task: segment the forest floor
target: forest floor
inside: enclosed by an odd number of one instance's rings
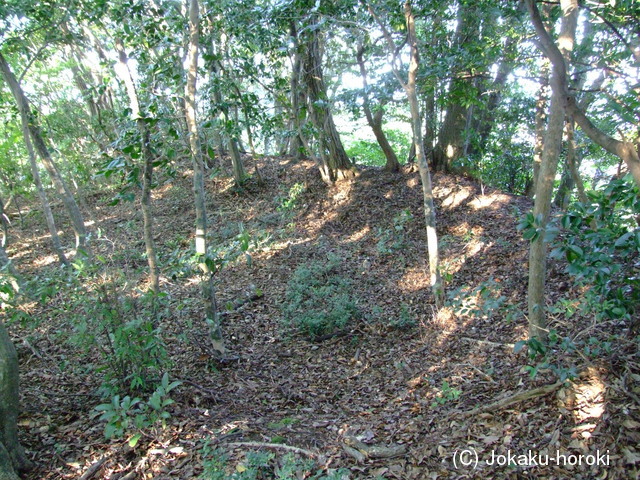
[[[37,466],[27,479],[100,479],[276,478],[397,479],[484,478],[638,478],[640,462],[640,371],[635,344],[618,325],[595,325],[591,319],[551,314],[550,323],[561,337],[592,339],[591,356],[580,350],[565,352],[557,346],[533,379],[527,366],[539,365],[513,346],[526,337],[527,245],[515,228],[521,215],[530,209],[530,200],[484,188],[464,178],[436,175],[434,180],[442,261],[451,305],[436,312],[429,286],[421,185],[416,172],[390,174],[374,168],[361,168],[358,177],[328,189],[311,163],[268,158],[261,162],[264,184],[249,183],[244,191],[235,190],[226,177],[208,179],[210,226],[214,239],[222,243],[236,238],[241,226],[252,240],[251,263],[240,257],[216,275],[220,306],[232,306],[222,317],[229,361],[215,361],[210,354],[198,281],[182,274],[182,257],[192,244],[194,225],[190,174],[187,170],[155,188],[153,196],[164,299],[161,326],[170,363],[169,376],[183,383],[172,391],[166,428],[146,428],[135,447],[127,442],[136,430],[108,441],[95,407],[106,400],[98,395],[103,376],[94,366],[103,364],[100,349],[79,346],[77,319],[85,301],[69,301],[76,290],[61,285],[41,214],[35,208],[20,223],[14,215],[8,251],[20,271],[41,284],[40,299],[21,305],[22,317],[8,323],[19,353],[21,373],[20,439]],[[301,266],[323,265],[333,258],[340,259],[333,273],[349,281],[351,298],[358,307],[359,318],[335,336],[314,341],[284,325],[282,309],[291,275]],[[119,271],[122,295],[148,288],[138,203],[109,204],[113,194],[95,193],[84,197],[85,216],[93,222],[94,248],[103,263],[103,280]],[[548,304],[579,298],[560,262],[549,263]],[[574,368],[578,376],[561,384],[556,375]],[[68,225],[62,224],[64,242],[71,244]],[[606,340],[617,333],[615,346]]]

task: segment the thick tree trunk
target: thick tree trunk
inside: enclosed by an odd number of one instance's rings
[[[5,81],[9,87],[13,95],[21,115],[23,124],[28,125],[28,129],[32,142],[51,178],[54,185],[64,204],[70,217],[76,238],[76,248],[82,250],[90,257],[91,253],[86,242],[87,236],[83,217],[73,196],[66,186],[46,146],[39,127],[35,121],[30,110],[29,102],[3,55],[0,52],[0,70]]]
[[[291,129],[293,133],[290,137],[289,144],[289,153],[295,160],[299,160],[303,157],[303,153],[305,141],[302,137],[302,132],[306,117],[306,110],[304,107],[306,103],[306,99],[305,92],[301,85],[304,81],[303,66],[303,61],[304,55],[301,49],[296,26],[295,21],[291,21],[290,26],[290,35],[293,45],[293,55],[292,70],[290,79]]]
[[[543,339],[547,337],[545,302],[545,286],[547,251],[547,245],[545,239],[545,232],[549,219],[551,200],[558,162],[562,147],[562,132],[565,119],[565,95],[564,70],[560,71],[554,66],[551,77],[552,96],[551,97],[549,119],[545,135],[539,175],[536,183],[535,198],[533,214],[541,231],[535,240],[531,241],[529,259],[528,310],[529,320],[529,337]],[[560,37],[560,41],[563,46],[563,55],[569,56],[573,46],[577,22],[578,10],[577,0],[561,0],[563,15]],[[527,0],[527,6],[533,19],[540,18],[534,0]],[[544,30],[544,25],[540,24]]]
[[[465,129],[467,122],[467,115],[469,108],[461,104],[459,100],[460,96],[464,96],[469,89],[474,89],[473,78],[458,66],[451,70],[451,80],[449,86],[445,118],[439,132],[437,141],[433,154],[433,166],[434,170],[462,173],[468,173],[466,168],[455,168],[454,163],[463,156],[465,143]],[[462,50],[469,40],[476,41],[479,36],[481,19],[480,12],[472,2],[459,7],[458,24],[455,35],[454,44]]]
[[[386,159],[385,170],[393,172],[397,172],[400,168],[400,164],[393,148],[389,143],[382,127],[383,110],[381,104],[374,115],[371,110],[371,104],[368,91],[369,87],[368,85],[367,72],[364,61],[364,46],[359,46],[357,53],[357,59],[363,83],[363,108],[367,121],[373,132],[380,147],[384,154]]]
[[[141,111],[138,96],[132,76],[128,66],[128,58],[121,40],[117,39],[115,43],[119,58],[121,79],[125,85],[129,99],[132,117],[136,122],[140,138],[143,163],[142,178],[141,207],[143,219],[143,234],[150,275],[151,289],[154,293],[159,293],[159,270],[156,249],[153,234],[153,215],[151,201],[151,189],[153,174],[153,157],[150,145],[150,132]]]
[[[18,361],[16,351],[3,324],[0,319],[0,480],[16,480],[15,472],[24,472],[29,470],[32,466],[18,440],[17,431],[17,419],[19,411],[19,401],[18,390],[19,386],[18,373]]]
[[[200,257],[200,267],[203,273],[202,290],[205,303],[205,312],[213,346],[219,356],[224,356],[225,350],[218,314],[213,273],[206,262],[207,248],[207,228],[206,207],[204,183],[204,163],[202,158],[196,114],[196,90],[199,37],[199,9],[198,0],[190,0],[189,7],[189,46],[187,60],[187,79],[185,91],[186,117],[189,133],[189,141],[193,162],[194,175],[193,184],[196,214],[196,225],[195,240],[196,252]]]
[[[322,68],[322,57],[318,28],[311,28],[308,33],[307,48],[307,54],[305,60],[305,80],[308,92],[309,114],[317,133],[320,152],[320,156],[326,164],[321,169],[324,181],[332,183],[341,178],[352,176],[354,170],[352,164],[345,151],[331,113],[328,103],[327,89],[324,82]]]

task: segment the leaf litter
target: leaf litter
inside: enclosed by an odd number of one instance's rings
[[[22,362],[20,438],[38,467],[26,479],[102,478],[106,479],[197,478],[202,472],[204,441],[224,450],[243,469],[247,450],[313,455],[328,469],[347,468],[350,478],[422,479],[492,478],[637,478],[640,464],[639,401],[637,343],[626,342],[602,359],[571,358],[581,373],[574,381],[546,390],[556,379],[545,371],[532,380],[525,370],[526,355],[513,353],[513,344],[527,337],[525,316],[506,318],[503,307],[464,314],[450,307],[437,312],[429,289],[426,244],[419,176],[410,170],[394,175],[363,167],[357,178],[329,188],[321,182],[312,163],[265,157],[260,166],[265,184],[249,183],[244,191],[235,190],[228,179],[217,177],[208,181],[212,235],[218,239],[233,234],[238,225],[266,239],[248,261],[233,262],[216,277],[220,305],[237,305],[239,300],[254,297],[223,315],[223,330],[234,361],[216,364],[209,356],[196,282],[164,275],[161,288],[168,293],[174,313],[161,325],[172,363],[170,377],[184,381],[175,391],[166,428],[146,432],[134,448],[125,439],[105,441],[102,424],[94,414],[101,379],[86,353],[69,347],[63,288],[42,303],[24,304],[37,326],[9,325]],[[524,309],[527,284],[527,245],[515,229],[519,215],[531,209],[527,199],[480,187],[469,180],[437,174],[433,177],[443,266],[449,292],[459,289],[470,302],[488,280],[514,311]],[[332,256],[340,257],[339,275],[352,280],[361,317],[342,335],[313,343],[282,325],[280,307],[294,269]],[[135,204],[108,205],[108,194],[93,195],[92,213],[105,237],[96,241],[96,250],[120,268],[137,273],[128,279],[145,289],[145,261],[129,252],[142,250],[142,242],[130,226],[140,222]],[[160,259],[176,249],[188,249],[194,222],[188,171],[155,189],[153,198]],[[29,215],[23,228],[15,228],[9,250],[24,275],[48,275],[55,267],[43,227]],[[530,466],[490,463],[496,456],[531,452],[543,455],[608,455],[608,466],[554,464]],[[552,262],[548,288],[549,300],[557,299],[569,281]],[[592,320],[576,317],[552,320],[568,335],[589,327]],[[296,184],[305,186],[292,209],[283,212],[280,198]],[[479,458],[475,468],[454,465],[457,454],[471,449]],[[63,224],[63,240],[71,242],[68,226]]]

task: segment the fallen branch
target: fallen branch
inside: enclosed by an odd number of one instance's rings
[[[248,303],[261,299],[265,295],[261,292],[255,293],[243,299],[237,300],[230,308],[223,311],[219,312],[219,317],[223,317],[234,313],[242,307]]]
[[[565,382],[557,382],[555,383],[515,394],[506,398],[463,412],[452,413],[449,417],[464,417],[476,415],[488,411],[502,409],[521,402],[549,394],[553,392],[562,386]]]
[[[318,457],[318,454],[309,450],[304,449],[297,447],[284,444],[271,443],[259,442],[249,442],[239,442],[223,443],[223,445],[236,446],[240,446],[258,448],[266,448],[281,449],[286,450],[305,455],[312,458]]]
[[[105,456],[100,459],[91,465],[86,471],[79,479],[80,480],[88,480],[92,478],[100,469],[106,461],[108,458],[108,456]]]
[[[372,445],[368,445],[351,436],[345,436],[343,442],[345,451],[361,462],[363,458],[390,458],[402,456],[406,454],[407,448],[405,445],[394,445],[388,446]]]
[[[499,343],[486,340],[482,340],[469,337],[461,337],[462,340],[469,342],[480,343],[478,344],[484,345],[491,346],[508,348],[512,350],[515,348],[515,344],[511,343]]]

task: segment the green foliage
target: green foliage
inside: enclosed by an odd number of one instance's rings
[[[566,272],[574,278],[576,288],[584,290],[577,310],[584,315],[594,315],[598,320],[612,319],[630,321],[637,315],[637,307],[640,303],[640,278],[637,274],[637,267],[640,260],[640,230],[635,219],[640,213],[640,199],[637,188],[633,185],[631,179],[627,178],[614,180],[601,190],[589,192],[589,204],[576,203],[565,213],[557,219],[558,226],[553,230],[554,236],[551,258],[567,260]]]
[[[134,448],[141,437],[141,431],[155,426],[160,423],[162,428],[166,428],[166,421],[171,417],[167,408],[174,403],[168,394],[182,383],[178,381],[169,382],[169,377],[166,372],[162,377],[161,382],[145,402],[138,397],[132,398],[128,395],[121,398],[119,394],[114,395],[109,402],[98,405],[95,410],[100,416],[100,420],[106,421],[104,432],[106,439],[119,438],[136,431],[129,439],[129,445]]]
[[[450,305],[458,315],[468,315],[479,318],[489,318],[505,308],[507,299],[501,292],[501,287],[494,279],[490,279],[473,288],[466,285],[449,291],[448,294]]]
[[[522,232],[523,238],[532,242],[538,239],[544,230],[542,226],[542,215],[534,216],[532,212],[528,212],[520,221],[517,226],[517,229]]]
[[[151,379],[165,369],[168,361],[161,331],[158,325],[164,296],[156,296],[152,293],[137,297],[131,292],[122,292],[118,290],[114,281],[101,284],[93,291],[77,292],[85,297],[79,300],[78,308],[82,311],[75,325],[74,342],[89,351],[98,350],[101,354],[101,362],[97,369],[104,374],[102,389],[110,395],[117,391],[137,392],[147,390],[151,387]]]
[[[199,264],[205,263],[214,276],[227,266],[243,258],[250,266],[252,261],[250,251],[269,241],[266,235],[252,235],[241,222],[228,229],[222,228],[209,244],[206,256],[196,254],[193,248],[185,248],[183,241],[173,242],[169,245],[172,249],[165,257],[168,269],[168,275],[173,279],[183,278],[202,273]]]
[[[462,393],[462,391],[451,387],[447,381],[443,379],[442,385],[440,390],[436,396],[434,401],[431,405],[433,409],[439,405],[443,405],[449,402],[454,401],[458,399]]]
[[[402,249],[405,244],[405,238],[407,226],[414,218],[409,209],[405,209],[393,217],[393,223],[392,227],[387,229],[379,228],[377,230],[377,236],[378,240],[376,246],[377,254],[384,255],[389,255]]]
[[[285,301],[281,308],[286,323],[312,339],[346,327],[354,319],[360,316],[360,312],[351,295],[352,282],[338,274],[340,259],[331,255],[326,261],[317,261],[297,268],[288,284]]]
[[[400,306],[400,311],[397,317],[391,320],[390,327],[400,330],[409,330],[415,327],[417,323],[415,317],[411,313],[407,304],[403,302]]]
[[[350,144],[350,145],[346,150],[347,155],[357,164],[372,166],[378,166],[380,167],[385,165],[385,157],[377,142],[373,140],[357,140]]]
[[[278,205],[277,210],[282,213],[286,215],[292,213],[298,206],[301,197],[305,190],[304,184],[299,182],[298,182],[291,186],[286,196],[280,196],[276,197],[276,201]]]
[[[223,450],[213,448],[207,441],[202,449],[203,467],[203,472],[200,477],[203,480],[264,480],[268,479],[279,480],[296,480],[300,479],[317,480],[344,480],[349,478],[349,471],[345,469],[331,470],[323,470],[318,467],[313,460],[302,459],[292,453],[288,453],[278,458],[274,453],[259,451],[250,451],[245,453],[244,458],[235,464],[231,464],[229,457]]]
[[[550,330],[547,338],[543,341],[533,338],[517,342],[514,348],[514,353],[518,353],[526,347],[526,351],[530,360],[536,364],[524,366],[529,375],[533,379],[542,371],[548,370],[554,373],[560,381],[570,380],[576,377],[577,373],[575,367],[567,365],[568,360],[566,354],[574,351],[576,347],[573,341],[568,338],[560,338],[556,330]]]
[[[356,164],[383,167],[386,163],[386,159],[377,141],[373,140],[358,139],[349,142],[346,152],[349,157],[353,159]],[[397,130],[390,129],[385,131],[387,139],[396,153],[400,163],[404,163],[404,159],[408,156],[410,148],[410,138],[407,134]]]

